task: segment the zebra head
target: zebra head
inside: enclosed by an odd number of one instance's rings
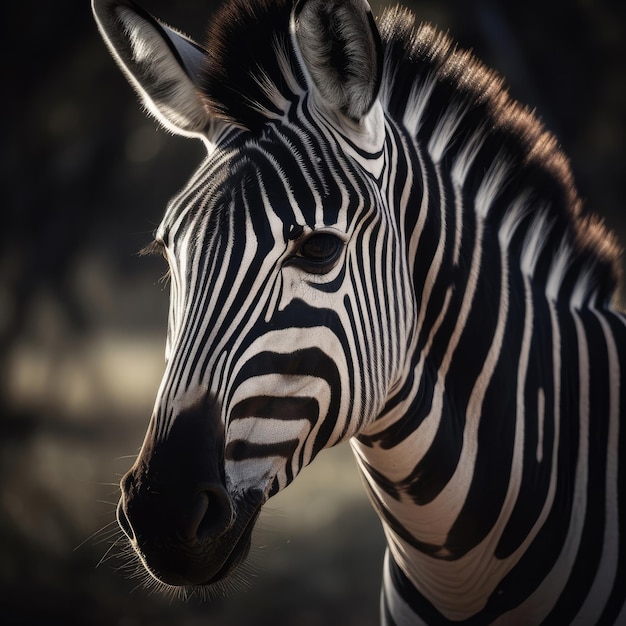
[[[209,155],[184,189],[171,201],[153,243],[167,258],[172,283],[165,372],[143,446],[133,468],[122,478],[118,520],[151,576],[170,585],[207,585],[223,580],[247,557],[252,530],[264,501],[287,486],[321,449],[353,437],[378,416],[392,392],[402,386],[402,367],[410,344],[415,304],[406,261],[406,242],[396,214],[412,189],[409,172],[390,151],[386,137],[392,132],[379,100],[383,64],[381,40],[365,0],[302,0],[298,2],[232,2],[213,21],[206,50],[154,19],[129,0],[92,0],[97,23],[110,50],[151,113],[170,131],[205,141]],[[389,297],[388,283],[396,287],[393,301]]]

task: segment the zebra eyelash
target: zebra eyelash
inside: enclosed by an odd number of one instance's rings
[[[152,241],[139,250],[138,255],[139,257],[148,256],[161,256],[165,257],[165,245],[161,240],[153,239]]]
[[[142,257],[147,256],[160,256],[168,263],[168,267],[166,271],[158,280],[159,283],[167,284],[171,276],[171,272],[168,261],[167,262],[166,248],[165,244],[160,240],[155,239],[138,251],[138,256]]]

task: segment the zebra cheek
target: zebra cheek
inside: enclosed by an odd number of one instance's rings
[[[226,437],[225,459],[226,483],[230,492],[237,493],[252,490],[261,491],[268,497],[283,488],[293,480],[303,466],[308,464],[316,454],[317,435],[328,414],[331,393],[327,382],[313,376],[296,373],[304,364],[287,360],[281,366],[290,370],[289,374],[269,374],[243,384],[236,396],[238,400],[229,415]]]

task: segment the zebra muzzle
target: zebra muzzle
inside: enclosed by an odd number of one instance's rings
[[[156,489],[152,486],[148,489],[137,489],[136,480],[131,470],[123,480],[123,494],[117,512],[119,524],[128,537],[133,548],[150,574],[161,582],[172,585],[202,585],[214,583],[224,578],[244,560],[249,552],[251,534],[261,506],[243,506],[241,514],[237,515],[235,506],[226,490],[220,485],[202,485],[200,490],[186,498]]]
[[[224,440],[215,401],[210,397],[178,413],[166,437],[156,438],[153,420],[139,457],[121,481],[121,496],[117,511],[118,522],[149,573],[161,582],[172,585],[201,585],[215,582],[227,576],[248,554],[252,530],[261,505],[261,498],[254,494],[239,494],[236,502],[225,486],[224,461]]]

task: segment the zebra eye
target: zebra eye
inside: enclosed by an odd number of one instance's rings
[[[322,274],[329,272],[334,266],[341,254],[344,243],[340,238],[330,233],[318,233],[310,236],[303,241],[292,260],[309,273]]]

